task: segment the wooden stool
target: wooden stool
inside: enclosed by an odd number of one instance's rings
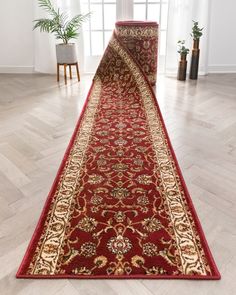
[[[80,81],[80,77],[78,63],[77,61],[76,63],[66,64],[57,63],[57,82],[59,82],[60,78],[59,72],[60,70],[60,66],[64,66],[64,76],[65,84],[67,84],[67,71],[66,69],[68,65],[69,67],[70,79],[72,79],[72,73],[71,66],[76,66],[76,69],[78,82]]]

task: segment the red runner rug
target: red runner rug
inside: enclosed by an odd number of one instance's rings
[[[80,118],[44,208],[36,229],[17,274],[17,278],[129,278],[158,279],[162,278],[189,279],[219,279],[220,276],[209,249],[183,179],[166,130],[156,99],[149,82],[142,69],[118,37],[114,34],[105,53],[94,79]]]
[[[156,22],[126,21],[120,21],[116,23],[116,32],[117,36],[122,43],[124,47],[128,49],[131,54],[134,58],[136,63],[138,63],[151,85],[155,85],[156,81],[157,67],[158,38],[158,25]]]

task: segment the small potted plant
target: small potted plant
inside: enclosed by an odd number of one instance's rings
[[[193,20],[193,22],[192,33],[190,35],[193,39],[193,48],[195,49],[199,49],[199,42],[200,38],[203,34],[202,32],[204,28],[199,28],[198,23],[198,22]]]
[[[178,70],[178,74],[177,78],[182,81],[186,80],[187,61],[187,54],[189,53],[189,49],[185,47],[185,40],[179,40],[178,43],[178,53],[180,54],[180,58]]]
[[[190,74],[190,79],[197,79],[198,77],[199,58],[200,56],[199,42],[201,37],[203,34],[202,32],[204,28],[199,28],[198,22],[193,20],[193,22],[192,33],[190,34],[193,39],[193,46],[191,59]]]
[[[77,39],[79,35],[78,31],[84,21],[88,20],[90,13],[84,15],[80,14],[73,17],[73,18],[69,19],[67,12],[61,12],[59,8],[55,8],[52,4],[50,0],[38,0],[39,6],[45,10],[48,14],[50,18],[42,18],[34,20],[35,23],[33,29],[39,28],[41,32],[53,33],[57,39],[62,41],[64,43],[56,44],[56,48],[57,64],[72,64],[77,62],[77,58],[76,49],[75,43],[68,42],[73,39]]]

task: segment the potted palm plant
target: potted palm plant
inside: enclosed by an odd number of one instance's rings
[[[45,10],[48,14],[50,18],[42,18],[34,20],[35,23],[33,29],[39,28],[41,32],[53,33],[57,40],[61,40],[63,43],[56,44],[56,48],[57,64],[72,64],[77,62],[77,58],[76,49],[75,43],[70,43],[70,40],[77,39],[79,35],[78,31],[84,21],[88,20],[90,13],[84,15],[80,14],[73,17],[74,18],[69,18],[67,12],[61,12],[59,8],[55,8],[52,4],[50,0],[38,0],[39,6]]]
[[[191,59],[190,74],[190,79],[197,79],[198,77],[198,70],[200,53],[199,44],[200,39],[203,33],[202,32],[204,28],[199,28],[198,22],[197,21],[193,21],[192,33],[190,34],[193,39],[193,46]]]
[[[178,43],[178,53],[180,54],[180,58],[178,70],[178,74],[177,79],[183,81],[187,80],[186,79],[187,61],[187,54],[189,53],[189,49],[185,47],[185,40],[179,40]]]

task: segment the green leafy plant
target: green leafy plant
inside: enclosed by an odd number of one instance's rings
[[[182,55],[187,55],[189,53],[189,49],[185,47],[185,40],[179,40],[178,43],[178,53]]]
[[[84,15],[80,14],[73,17],[73,18],[69,19],[67,12],[61,12],[59,8],[54,8],[50,0],[38,0],[39,6],[45,10],[51,18],[42,18],[34,20],[35,23],[33,29],[39,28],[41,32],[53,33],[57,39],[62,40],[64,44],[68,44],[69,40],[78,38],[79,34],[78,30],[81,26],[83,22],[87,20],[90,17],[91,13],[88,13]]]
[[[198,23],[198,22],[193,20],[193,22],[192,33],[190,34],[193,39],[195,40],[199,40],[200,38],[203,34],[202,32],[204,28],[199,28]]]

